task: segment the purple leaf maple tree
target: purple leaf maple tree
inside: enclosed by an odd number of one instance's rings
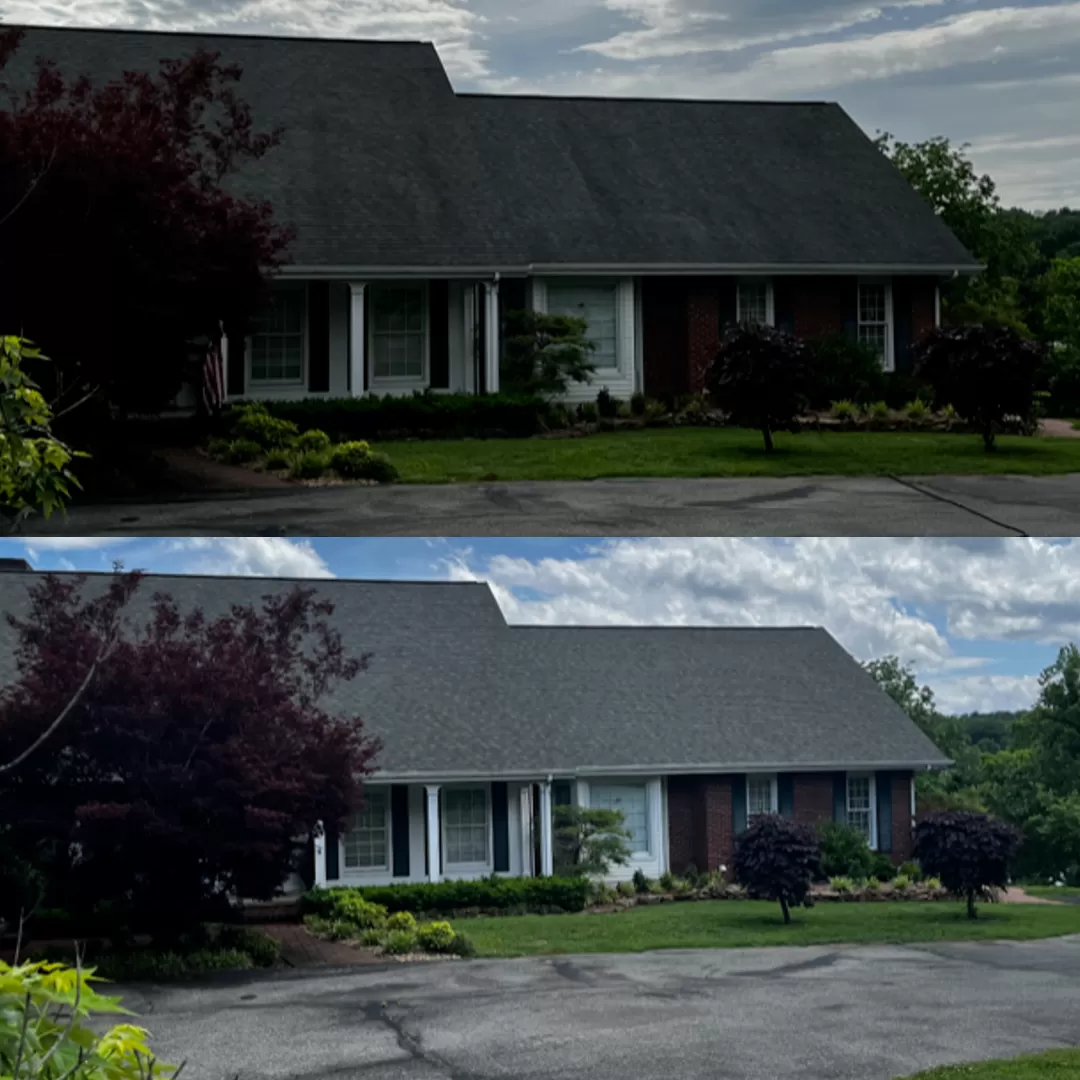
[[[267,899],[276,894],[321,823],[339,823],[358,806],[378,745],[358,717],[329,707],[327,696],[363,673],[369,656],[350,654],[330,620],[334,606],[303,586],[264,597],[260,605],[239,605],[212,617],[199,608],[181,610],[167,592],[142,597],[140,575],[117,574],[104,589],[79,577],[44,576],[33,588],[26,618],[7,617],[18,633],[18,679],[0,694],[0,763],[16,759],[76,696],[62,725],[15,768],[0,774],[0,822],[8,823],[6,846],[44,871],[48,905],[95,913],[128,931],[181,932],[197,920],[225,912],[236,898]],[[96,662],[95,676],[83,687],[86,671]]]

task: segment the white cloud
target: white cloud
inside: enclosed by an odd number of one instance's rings
[[[40,551],[82,551],[108,548],[136,542],[140,538],[132,537],[70,537],[59,536],[55,537],[10,538],[14,542],[22,543],[31,554]]]
[[[182,561],[182,572],[200,574],[282,577],[327,578],[335,576],[309,540],[297,540],[274,537],[210,538],[192,537],[173,542],[169,547],[172,552],[193,556]]]
[[[985,675],[939,680],[934,683],[935,697],[939,708],[949,713],[982,712],[1029,709],[1039,694],[1039,680],[1037,675]]]

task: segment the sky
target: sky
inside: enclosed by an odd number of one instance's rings
[[[920,681],[931,686],[942,709],[955,712],[1028,708],[1039,694],[1039,673],[1054,661],[1062,645],[1080,641],[1080,540],[953,538],[625,538],[621,539],[491,538],[135,538],[62,537],[0,540],[0,557],[24,557],[37,569],[108,570],[115,564],[158,572],[314,578],[323,577],[467,580],[488,581],[510,623],[824,626],[860,661],[894,654],[914,666]]]
[[[939,134],[970,145],[975,166],[996,178],[1004,203],[1042,210],[1080,202],[1080,0],[585,0],[0,0],[3,22],[433,40],[458,90],[494,92],[838,100],[870,134],[884,129],[909,142]]]

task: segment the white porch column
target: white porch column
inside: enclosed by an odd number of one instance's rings
[[[349,370],[350,396],[362,396],[364,392],[364,376],[366,356],[365,296],[366,282],[349,282],[351,298],[350,307]]]
[[[426,785],[425,789],[426,795],[426,819],[428,858],[429,862],[428,873],[428,881],[435,883],[441,880],[440,866],[441,862],[440,828],[439,821],[439,785]]]
[[[663,803],[662,781],[659,778],[647,781],[647,803],[649,818],[649,828],[652,839],[651,847],[653,855],[657,858],[661,872],[667,871],[666,846],[667,834]]]
[[[535,876],[533,840],[532,809],[532,784],[527,784],[522,786],[519,793],[522,865],[522,876],[529,877]]]
[[[325,885],[327,880],[326,867],[326,848],[327,838],[321,821],[318,825],[321,834],[314,838],[314,860],[315,886]]]
[[[551,876],[553,872],[552,799],[552,784],[548,781],[543,781],[540,786],[540,815],[541,863],[540,872],[541,876]]]
[[[499,316],[499,287],[496,281],[484,281],[485,349],[485,385],[487,393],[497,393],[499,389],[500,325]]]

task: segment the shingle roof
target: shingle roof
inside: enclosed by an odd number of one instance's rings
[[[290,261],[295,267],[483,267],[513,271],[536,265],[811,266],[946,268],[974,265],[972,257],[836,104],[557,98],[455,95],[431,44],[93,30],[31,28],[7,75],[24,79],[34,56],[47,55],[65,72],[105,80],[125,70],[156,70],[157,62],[205,47],[244,67],[240,91],[261,127],[284,125],[284,143],[237,178],[238,190],[270,199],[281,219],[299,230]]]
[[[368,670],[334,694],[333,709],[362,715],[369,729],[382,739],[379,771],[394,777],[565,774],[610,771],[914,767],[946,764],[947,760],[827,632],[817,628],[509,627],[486,585],[400,582],[305,581],[335,604],[334,618],[351,652],[373,652]],[[150,575],[137,596],[136,618],[154,592],[170,592],[183,609],[201,605],[211,615],[234,603],[257,603],[265,594],[295,584],[264,579]],[[22,612],[34,573],[0,573],[0,610]],[[12,631],[5,621],[0,627],[0,686],[15,678]],[[95,576],[87,588],[101,588],[106,577]]]

